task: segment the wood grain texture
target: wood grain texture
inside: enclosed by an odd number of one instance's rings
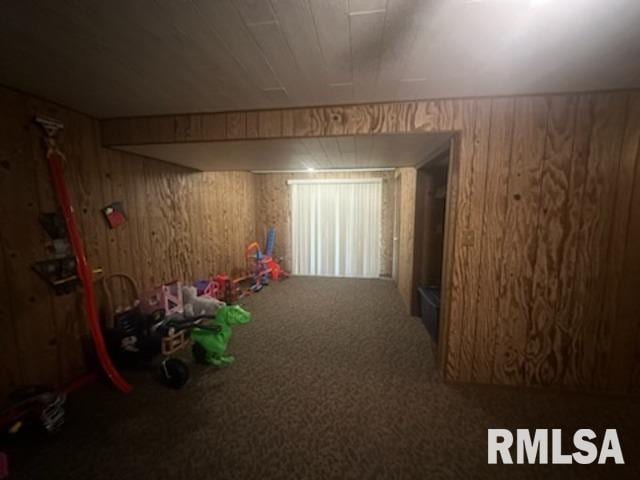
[[[492,337],[497,327],[496,313],[498,309],[500,297],[499,288],[501,277],[501,267],[499,260],[501,255],[508,198],[505,186],[508,178],[514,115],[514,99],[497,99],[492,101],[489,138],[488,139],[488,155],[491,174],[486,175],[485,192],[485,206],[482,227],[478,234],[482,241],[480,256],[480,265],[477,302],[475,315],[476,339],[488,339]],[[474,341],[474,353],[471,377],[473,381],[488,383],[492,382],[495,350],[495,341]]]
[[[626,94],[609,94],[595,97],[593,105],[593,121],[582,203],[580,235],[578,239],[579,247],[576,268],[576,280],[584,285],[585,296],[577,300],[575,305],[578,310],[579,326],[574,337],[577,368],[575,376],[576,384],[593,386],[599,351],[608,341],[603,335],[604,320],[601,315],[603,303],[607,301],[605,295],[607,291],[605,283],[609,259],[610,230],[612,225],[616,186],[626,115]]]
[[[613,235],[614,248],[623,250],[624,254],[623,260],[613,272],[613,280],[617,282],[617,293],[607,298],[610,302],[614,300],[615,309],[610,309],[605,319],[612,322],[611,354],[608,360],[609,382],[609,389],[618,390],[628,388],[635,393],[640,393],[640,297],[637,292],[640,280],[640,216],[637,211],[640,200],[640,94],[634,93],[630,96],[627,126],[623,147],[622,168],[619,177],[627,188],[631,185],[626,226],[619,222],[620,227],[626,227],[623,236],[618,231]],[[624,209],[624,203],[620,202],[620,210],[616,209],[616,214]],[[630,168],[635,159],[634,170],[630,172]],[[624,194],[623,199],[628,198]]]
[[[556,285],[563,295],[557,295],[555,303],[556,327],[559,332],[556,342],[561,344],[555,347],[556,362],[561,365],[556,368],[562,373],[557,379],[558,384],[571,387],[579,384],[579,373],[582,351],[578,333],[582,327],[584,302],[582,301],[588,294],[588,285],[579,274],[577,267],[582,249],[580,238],[582,226],[581,220],[592,130],[594,119],[594,97],[585,94],[577,99],[575,124],[573,133],[568,182],[566,189],[566,207],[563,212],[556,210],[558,220],[555,226],[556,245],[561,249],[555,253],[560,263],[554,267],[557,272]]]
[[[627,372],[631,371],[629,386],[630,391],[634,393],[640,393],[640,321],[640,298],[637,294],[637,287],[640,283],[640,249],[636,248],[640,243],[640,217],[635,212],[631,217],[627,234],[625,251],[626,255],[622,276],[621,285],[618,294],[619,307],[618,312],[620,325],[625,325],[626,332],[622,332],[613,339],[624,337],[624,341],[614,343],[615,352],[621,346],[622,355],[614,359],[611,367],[616,369],[615,375],[620,377],[623,385],[627,384],[628,377]],[[635,207],[640,204],[640,150],[636,158],[633,195],[631,205]],[[637,97],[634,104],[637,109]],[[628,352],[632,355],[626,356],[624,353]]]
[[[84,372],[85,354],[82,339],[86,332],[84,325],[79,325],[75,318],[81,313],[82,306],[74,296],[55,296],[51,298],[52,308],[51,313],[54,329],[55,344],[57,348],[58,374],[58,379],[73,378]],[[38,194],[38,203],[40,211],[53,212],[58,208],[51,184],[48,164],[42,160],[45,154],[45,148],[41,138],[41,132],[37,125],[29,125],[30,142],[32,146],[33,163],[35,170],[36,189]],[[76,137],[73,141],[68,142],[67,162],[78,160],[82,145],[80,138]],[[73,128],[82,128],[82,123],[79,115],[69,114],[62,120]],[[42,102],[27,98],[27,111],[32,114],[45,107]],[[41,239],[43,244],[49,241],[45,233],[41,231]]]
[[[459,190],[456,205],[458,214],[456,234],[453,240],[459,255],[455,257],[452,274],[452,293],[458,292],[456,304],[450,306],[453,318],[461,318],[459,340],[460,344],[457,368],[451,370],[459,372],[459,379],[469,380],[473,363],[476,322],[474,322],[474,315],[477,305],[481,267],[481,252],[484,239],[481,235],[486,194],[485,190],[488,167],[488,143],[491,124],[491,100],[479,100],[464,110],[460,156],[471,160],[459,164]]]
[[[604,289],[599,321],[598,340],[593,378],[593,388],[600,390],[618,389],[626,387],[625,375],[619,376],[611,372],[625,372],[620,368],[612,368],[611,362],[620,354],[627,351],[625,337],[634,337],[634,323],[638,325],[640,319],[639,310],[640,300],[636,299],[636,322],[632,322],[634,316],[625,311],[622,316],[618,314],[619,302],[618,289],[623,288],[625,262],[633,268],[632,251],[628,252],[627,235],[633,216],[638,217],[638,212],[634,212],[632,200],[636,167],[640,140],[640,104],[638,95],[619,94],[609,102],[610,108],[622,109],[622,104],[627,107],[626,116],[615,119],[623,133],[618,147],[613,136],[611,149],[619,148],[619,161],[617,169],[617,176],[611,179],[614,199],[610,213],[611,223],[608,229],[606,262],[603,285]],[[624,307],[633,309],[632,296],[622,298]],[[627,362],[617,360],[619,366]]]
[[[571,84],[578,91],[636,85],[640,66],[627,57],[639,41],[633,34],[638,12],[634,1],[628,7],[625,1],[586,17],[579,30],[588,31],[590,52],[606,52],[608,63],[595,65],[585,51],[579,32],[567,31],[562,9],[552,9],[544,15],[531,15],[524,1],[505,7],[502,0],[465,8],[466,1],[373,0],[209,0],[162,2],[143,0],[115,4],[89,0],[81,10],[73,0],[58,2],[5,2],[0,23],[0,56],[3,60],[0,83],[30,90],[101,118],[186,112],[245,111],[249,109],[431,98],[467,97],[481,94],[563,91]],[[184,138],[200,135],[197,115],[163,126]],[[518,56],[526,61],[515,62],[501,32],[510,32],[525,15],[527,28],[518,28]],[[542,31],[546,39],[558,39],[562,46],[543,58],[539,38]],[[57,70],[62,64],[65,81],[52,82],[40,72]],[[611,50],[611,34],[601,25],[613,25],[622,33]],[[444,102],[434,102],[438,122],[442,117]],[[379,123],[385,129],[396,121]],[[508,72],[496,65],[509,65]]]
[[[533,277],[536,254],[536,220],[540,203],[540,189],[547,121],[548,108],[545,97],[521,98],[516,100],[510,172],[507,184],[509,202],[507,208],[501,262],[500,304],[497,313],[498,319],[496,341],[496,353],[494,363],[494,377],[499,383],[512,384],[524,384],[527,378],[525,362],[528,326],[531,321],[531,306],[533,302]]]
[[[441,309],[446,329],[443,351],[447,351],[445,372],[448,379],[524,385],[544,385],[624,391],[640,383],[638,306],[632,285],[637,285],[638,259],[633,246],[639,220],[630,205],[637,205],[637,92],[603,93],[461,100],[440,100],[282,110],[273,115],[257,112],[242,113],[252,119],[253,131],[243,137],[275,136],[281,122],[280,137],[459,131],[456,160],[450,180],[450,196],[455,199],[450,212],[452,239],[447,259],[452,263]],[[174,141],[172,137],[150,137],[146,119],[126,119],[126,129],[116,120],[103,122],[106,143]],[[401,214],[400,255],[405,264],[407,244],[413,240],[406,207]],[[402,294],[410,303],[413,293],[404,267],[398,281]],[[404,206],[408,206],[407,177],[399,176]],[[258,115],[268,124],[257,127]]]
[[[638,130],[638,91],[612,93],[590,93],[485,99],[439,100],[212,114],[107,120],[100,122],[104,145],[395,133],[456,132],[453,166],[449,176],[448,241],[442,311],[441,361],[445,356],[444,374],[449,379],[516,385],[549,386],[626,392],[640,390],[640,338],[638,294],[640,218],[632,207],[639,203]],[[109,248],[110,236],[94,218],[95,209],[108,200],[105,192],[135,196],[140,217],[139,227],[118,233],[114,243],[131,242],[127,255],[141,260],[140,272],[149,286],[168,275],[200,274],[212,268],[226,271],[242,260],[242,244],[254,237],[263,242],[267,225],[278,227],[277,254],[287,257],[288,212],[285,176],[253,176],[248,173],[198,174],[132,155],[113,158],[108,150],[102,163],[77,159],[74,193],[88,210],[82,216],[83,230],[96,226],[95,233],[86,232],[92,256],[108,268],[119,249]],[[411,167],[397,172],[400,202],[397,282],[407,306],[412,300],[416,173]],[[80,150],[99,154],[98,134],[81,133]],[[143,173],[141,183],[118,179],[114,166],[127,170],[125,162],[140,162],[130,170],[133,177]],[[20,268],[12,264],[8,247],[21,239],[5,242],[5,270],[10,274]],[[108,182],[88,167],[97,165],[115,174]],[[26,208],[13,197],[8,204]],[[170,257],[165,265],[158,265],[165,254]],[[24,336],[16,329],[17,345]],[[15,225],[29,222],[14,218]],[[57,330],[57,316],[50,329]]]
[[[29,125],[23,120],[27,113],[26,98],[12,92],[2,91],[2,108],[7,110],[7,114],[3,116],[2,139],[3,163],[2,176],[0,180],[0,202],[4,208],[1,235],[11,306],[11,321],[14,325],[18,357],[24,361],[17,362],[21,371],[22,381],[26,383],[41,383],[58,377],[57,365],[58,353],[56,345],[56,326],[52,312],[52,299],[48,294],[47,287],[30,271],[30,265],[45,254],[46,250],[38,222],[39,206],[33,149],[39,146],[30,144]],[[37,352],[38,359],[28,358]]]
[[[417,173],[416,168],[401,168],[397,170],[399,174],[396,185],[399,190],[400,205],[399,212],[400,217],[399,221],[398,262],[398,289],[407,307],[410,308],[415,294],[417,293],[413,291],[413,265],[415,221],[416,203]]]
[[[12,271],[11,265],[15,259],[8,258],[13,255],[11,245],[12,239],[5,230],[13,225],[5,225],[5,219],[10,219],[11,205],[6,202],[7,198],[3,195],[0,202],[0,216],[3,220],[0,241],[0,327],[3,333],[0,337],[0,392],[6,392],[23,383],[23,372],[16,360],[20,354],[20,345],[18,335],[19,326],[16,322],[14,312],[15,307],[11,301],[13,288],[11,275]],[[20,130],[21,125],[16,120],[14,115],[2,115],[0,119],[0,190],[8,193],[14,173],[15,166],[20,160],[24,146],[23,134]],[[23,107],[22,99],[12,92],[0,90],[0,107],[4,111],[11,112],[20,111]]]
[[[527,369],[525,373],[527,383],[546,385],[557,383],[559,379],[558,375],[564,370],[563,359],[563,351],[566,341],[564,337],[567,331],[567,315],[559,303],[572,295],[571,285],[561,282],[560,272],[563,268],[567,260],[564,255],[569,230],[567,217],[572,163],[571,159],[575,136],[574,132],[577,112],[577,97],[556,97],[551,99],[548,106],[549,110],[541,184],[540,207],[537,215],[536,256],[533,277],[531,317],[528,327],[526,355]]]
[[[244,245],[255,236],[255,199],[253,174],[241,172],[224,172],[200,175],[182,167],[127,153],[101,148],[99,124],[91,118],[0,87],[0,212],[3,219],[0,230],[0,289],[2,293],[0,312],[0,397],[20,384],[35,383],[63,385],[91,368],[86,351],[87,335],[80,293],[56,297],[31,269],[32,262],[50,257],[46,247],[48,239],[38,223],[39,213],[55,211],[57,204],[51,185],[39,127],[33,124],[33,117],[39,114],[59,118],[66,126],[61,142],[67,158],[64,168],[90,264],[109,273],[123,271],[132,275],[143,289],[174,279],[189,281],[222,271],[231,272],[244,268]],[[100,209],[114,201],[122,201],[128,217],[126,225],[114,230],[108,228]],[[120,287],[116,294],[122,297],[125,293]]]

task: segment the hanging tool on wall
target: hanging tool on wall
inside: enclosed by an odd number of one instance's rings
[[[60,131],[64,128],[62,123],[53,119],[41,117],[36,117],[36,122],[44,129],[45,135],[44,139],[47,150],[46,155],[55,192],[62,211],[73,253],[76,260],[77,274],[84,290],[84,304],[90,331],[97,353],[99,361],[104,371],[114,386],[124,393],[129,393],[132,389],[131,385],[127,383],[115,368],[109,356],[103,336],[97,310],[93,284],[92,271],[88,264],[75,216],[69,192],[66,184],[62,167],[64,156],[57,143],[56,139]]]
[[[74,292],[81,285],[77,274],[76,261],[69,241],[64,216],[58,212],[40,213],[39,222],[48,235],[50,240],[47,244],[47,250],[52,258],[35,262],[31,267],[52,289],[56,295],[62,295]],[[102,274],[102,269],[93,269],[94,274]]]

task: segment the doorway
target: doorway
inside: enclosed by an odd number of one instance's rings
[[[440,309],[442,293],[448,193],[450,154],[450,148],[433,158],[417,170],[416,189],[416,206],[413,279],[412,286],[413,291],[411,308],[412,314],[421,317],[434,342],[438,342],[439,332],[441,328],[441,318]]]

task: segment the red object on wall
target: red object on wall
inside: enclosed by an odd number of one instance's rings
[[[106,218],[109,225],[112,229],[120,226],[125,223],[126,219],[126,215],[124,211],[124,208],[121,202],[115,202],[102,209],[102,211]]]
[[[87,315],[87,320],[99,361],[104,371],[114,386],[124,393],[129,393],[133,387],[123,378],[115,368],[108,353],[102,333],[96,306],[96,301],[93,286],[92,271],[89,267],[77,224],[74,211],[62,169],[63,155],[58,148],[51,132],[45,127],[47,134],[46,140],[47,148],[47,157],[54,187],[64,218],[73,252],[76,258],[77,272],[84,290],[84,304]]]

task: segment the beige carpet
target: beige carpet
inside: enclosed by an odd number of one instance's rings
[[[638,478],[640,474],[640,412],[638,400],[496,387],[443,384],[436,372],[430,340],[420,321],[406,315],[399,295],[389,280],[294,278],[265,289],[245,302],[255,321],[235,328],[230,349],[237,363],[224,370],[195,366],[191,382],[181,391],[171,391],[153,381],[145,371],[126,374],[136,385],[135,393],[126,397],[98,384],[71,397],[68,407],[68,423],[57,440],[33,449],[13,469],[17,479],[105,479],[290,479],[573,478]],[[604,427],[618,428],[627,466],[487,466],[486,437],[488,427],[564,428],[571,432],[586,426],[600,433]]]

